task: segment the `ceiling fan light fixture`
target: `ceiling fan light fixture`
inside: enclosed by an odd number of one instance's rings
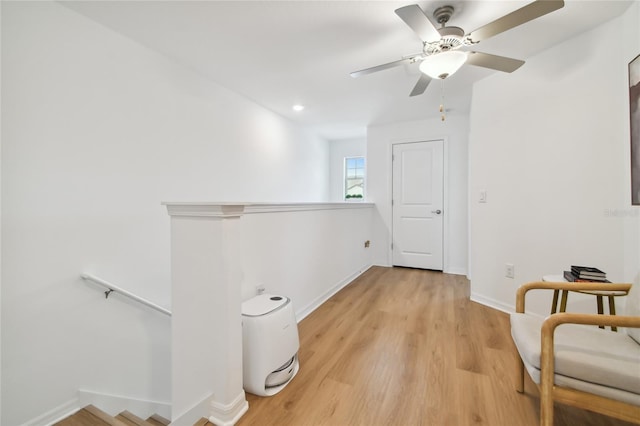
[[[420,71],[434,79],[444,79],[452,75],[466,62],[467,54],[460,51],[448,51],[428,56],[422,61],[419,67]]]

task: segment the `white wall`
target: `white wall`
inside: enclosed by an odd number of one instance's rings
[[[102,293],[84,284],[77,276],[85,269],[167,307],[170,303],[169,244],[169,217],[160,201],[200,200],[321,201],[328,199],[328,143],[286,120],[55,3],[26,2],[2,3],[2,320],[2,424],[15,425],[74,399],[77,388],[169,402],[169,319],[112,296],[107,302]]]
[[[636,228],[638,210],[630,208],[629,165],[629,125],[627,65],[639,50],[637,2],[624,15],[529,59],[523,67],[513,74],[495,74],[474,85],[471,117],[470,162],[470,253],[472,298],[506,310],[514,309],[516,288],[522,283],[540,279],[543,274],[559,274],[573,264],[593,265],[604,270],[612,281],[630,281],[638,271],[637,237],[625,237],[625,221]],[[527,306],[540,314],[548,314],[551,294],[534,296]],[[568,308],[594,310],[595,302],[592,297],[571,295]],[[515,279],[504,278],[505,263],[515,264]],[[476,199],[481,188],[488,191],[488,204],[479,204]],[[626,250],[636,250],[635,254],[627,257]],[[636,215],[636,219],[624,219],[627,214]],[[631,42],[634,46],[625,46],[620,40]],[[624,265],[632,259],[633,265]]]
[[[337,140],[330,141],[330,201],[344,201],[344,159],[347,157],[366,157],[366,137],[357,139]],[[365,173],[365,200],[367,198],[366,171]],[[365,159],[365,169],[366,167],[366,158]]]
[[[375,203],[377,212],[374,218],[373,255],[373,264],[390,266],[391,216],[391,163],[392,143],[409,142],[445,139],[445,243],[444,264],[445,272],[460,274],[467,274],[467,229],[468,217],[467,213],[468,117],[450,114],[443,123],[439,117],[424,120],[369,127],[367,143],[367,200]]]
[[[333,293],[372,265],[372,248],[364,248],[364,242],[372,239],[372,229],[373,207],[362,203],[354,203],[361,207],[327,209],[310,211],[246,214],[240,219],[245,251],[245,265],[242,292],[243,301],[256,295],[256,285],[263,285],[266,292],[288,296],[292,299],[298,321],[308,314]]]

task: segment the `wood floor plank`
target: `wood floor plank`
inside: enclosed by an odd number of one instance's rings
[[[320,425],[343,426],[402,426],[427,425],[432,426],[503,425],[536,426],[539,420],[539,403],[536,387],[529,380],[525,385],[526,394],[516,393],[514,372],[517,354],[511,338],[508,315],[469,300],[469,283],[465,277],[415,269],[373,267],[299,323],[300,345],[300,372],[279,394],[266,398],[248,394],[249,410],[238,422],[238,426],[313,426]],[[555,415],[556,426],[628,426],[627,422],[557,404]]]

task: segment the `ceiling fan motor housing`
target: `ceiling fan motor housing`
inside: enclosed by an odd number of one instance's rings
[[[424,54],[431,55],[448,51],[455,50],[466,44],[465,41],[465,33],[463,29],[455,26],[445,26],[453,14],[455,10],[453,6],[448,5],[437,8],[432,15],[436,21],[441,24],[441,28],[437,29],[441,37],[439,40],[435,41],[424,42]]]
[[[465,45],[466,45],[464,38],[465,34],[463,29],[451,26],[449,27],[443,27],[437,30],[441,36],[439,40],[431,42],[424,42],[424,54],[430,55],[448,51],[455,50]]]
[[[452,50],[458,48],[463,45],[464,31],[462,28],[450,26],[451,27],[444,27],[438,30],[442,37],[439,41],[441,51],[445,51]]]

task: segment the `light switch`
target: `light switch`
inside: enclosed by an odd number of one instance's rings
[[[487,201],[487,191],[485,190],[481,190],[479,194],[479,203],[486,203]]]

